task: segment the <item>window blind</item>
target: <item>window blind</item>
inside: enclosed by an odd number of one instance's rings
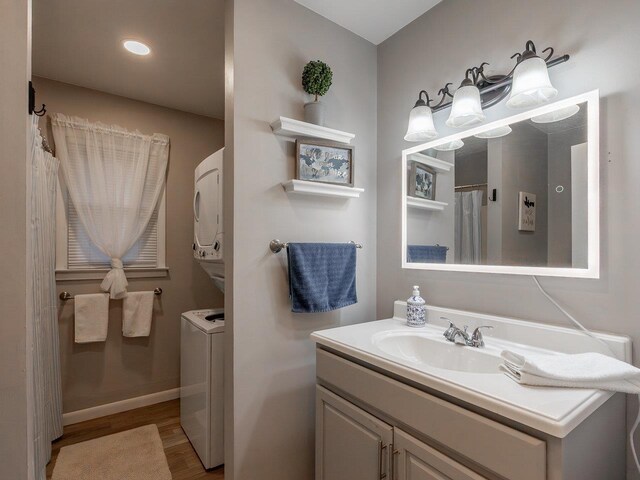
[[[110,259],[94,245],[87,234],[71,201],[67,201],[67,216],[68,222],[67,233],[68,237],[67,248],[67,257],[68,269],[110,269]],[[158,207],[156,207],[146,229],[138,240],[122,259],[125,268],[156,268],[158,264]]]

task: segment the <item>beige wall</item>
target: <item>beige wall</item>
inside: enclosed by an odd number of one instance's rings
[[[167,230],[166,241],[168,277],[153,279],[129,279],[129,290],[134,291],[150,290],[160,286],[165,293],[156,302],[151,336],[147,338],[124,338],[121,333],[121,301],[111,301],[108,338],[105,343],[77,344],[73,342],[73,301],[66,302],[59,308],[61,345],[63,393],[63,409],[67,412],[179,387],[180,313],[194,308],[222,307],[223,295],[213,286],[208,277],[192,257],[192,208],[194,167],[208,155],[221,148],[224,143],[223,121],[178,111],[41,78],[33,78],[39,101],[45,102],[49,113],[59,112],[139,130],[144,133],[162,133],[170,136],[171,144],[167,190]],[[99,280],[75,282],[58,282],[58,292],[65,290],[75,294],[99,292]]]
[[[526,40],[533,39],[540,50],[549,46],[555,47],[557,54],[569,53],[572,57],[568,63],[550,69],[551,79],[563,98],[599,88],[601,96],[601,278],[597,280],[542,278],[541,283],[581,321],[589,328],[630,335],[637,350],[640,346],[640,276],[640,252],[637,245],[640,220],[634,201],[640,182],[640,136],[636,133],[640,128],[640,64],[634,61],[640,41],[640,3],[634,0],[621,0],[605,4],[596,0],[484,0],[480,6],[466,0],[446,0],[383,43],[378,50],[378,200],[378,317],[391,316],[393,299],[405,298],[411,285],[420,284],[428,302],[432,304],[567,325],[568,321],[537,291],[531,278],[518,276],[406,270],[400,269],[400,180],[398,176],[401,150],[409,146],[402,138],[406,130],[409,111],[420,89],[435,92],[447,82],[460,82],[465,69],[489,61],[493,72],[508,72],[514,62],[508,58],[516,51],[523,51]],[[510,114],[503,103],[487,110],[488,121]],[[444,122],[448,111],[435,114],[436,126],[445,134]],[[636,399],[629,397],[629,418],[635,415]]]
[[[26,328],[26,252],[27,212],[26,207],[27,159],[27,84],[30,74],[29,10],[30,2],[23,0],[0,0],[0,95],[0,224],[2,228],[0,235],[0,328],[0,478],[27,479],[27,389],[26,356],[27,333]]]
[[[572,175],[571,168],[572,146],[587,142],[587,129],[585,126],[548,135],[548,227],[548,250],[549,264],[555,266],[572,266],[572,225],[571,218],[580,210],[572,207]],[[555,189],[559,184],[565,188],[562,194],[558,194]],[[586,243],[586,239],[582,240]]]
[[[502,265],[548,266],[548,200],[547,196],[548,186],[548,135],[525,122],[512,125],[513,131],[507,136],[489,140],[490,144],[497,144],[500,151],[498,158],[501,163],[502,180],[499,194],[503,197],[500,212],[502,216]],[[519,201],[519,193],[522,191],[536,194],[536,224],[534,232],[518,231]],[[493,147],[488,158],[489,164],[494,162]]]
[[[315,368],[314,345],[308,337],[315,330],[375,319],[376,209],[376,48],[371,44],[290,0],[235,0],[232,11],[234,52],[233,65],[234,110],[233,126],[234,160],[233,345],[233,452],[227,452],[227,463],[232,464],[232,470],[225,469],[225,478],[243,480],[256,479],[305,480],[313,478],[314,452],[314,402]],[[294,177],[294,145],[273,134],[268,124],[281,115],[301,119],[306,98],[299,83],[305,62],[322,58],[334,71],[332,88],[323,100],[327,106],[327,126],[355,133],[355,185],[366,190],[360,198],[352,200],[286,195],[280,183]],[[285,252],[275,255],[267,249],[272,238],[288,241],[330,242],[355,240],[364,244],[364,249],[358,251],[357,284],[358,304],[324,314],[293,314],[289,303]]]

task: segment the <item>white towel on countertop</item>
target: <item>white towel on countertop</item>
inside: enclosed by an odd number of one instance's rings
[[[109,295],[104,293],[79,295],[74,296],[75,306],[74,324],[75,328],[75,342],[80,343],[101,342],[106,340],[108,328],[109,304]]]
[[[501,353],[504,363],[500,367],[507,376],[521,384],[541,386],[598,389],[640,394],[640,370],[632,365],[602,354],[592,352],[577,354],[521,354],[506,350]]]
[[[138,337],[149,336],[151,327],[153,311],[154,291],[146,292],[129,292],[123,301],[123,315],[122,332],[124,337]]]

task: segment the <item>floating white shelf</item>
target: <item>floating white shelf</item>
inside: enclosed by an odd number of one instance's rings
[[[448,203],[430,200],[407,196],[407,206],[412,207],[429,210],[436,211],[441,211],[448,206]]]
[[[419,153],[409,154],[409,159],[427,165],[431,167],[437,171],[444,172],[449,172],[453,165],[450,163],[427,155]]]
[[[355,134],[349,133],[285,117],[280,117],[270,125],[274,133],[293,140],[300,137],[321,139],[344,143],[348,144],[355,138]]]
[[[294,179],[281,184],[287,193],[290,193],[333,197],[352,198],[358,198],[365,189],[352,187],[328,184],[323,183],[299,180]]]

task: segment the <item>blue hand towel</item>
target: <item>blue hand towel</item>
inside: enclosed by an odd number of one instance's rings
[[[292,312],[301,313],[307,313],[326,312],[357,303],[356,286],[356,245],[348,243],[289,243],[287,250],[289,270],[289,281]]]
[[[407,250],[407,262],[414,263],[446,263],[447,247],[445,246],[441,246],[437,245],[433,246],[421,245],[408,245]]]

